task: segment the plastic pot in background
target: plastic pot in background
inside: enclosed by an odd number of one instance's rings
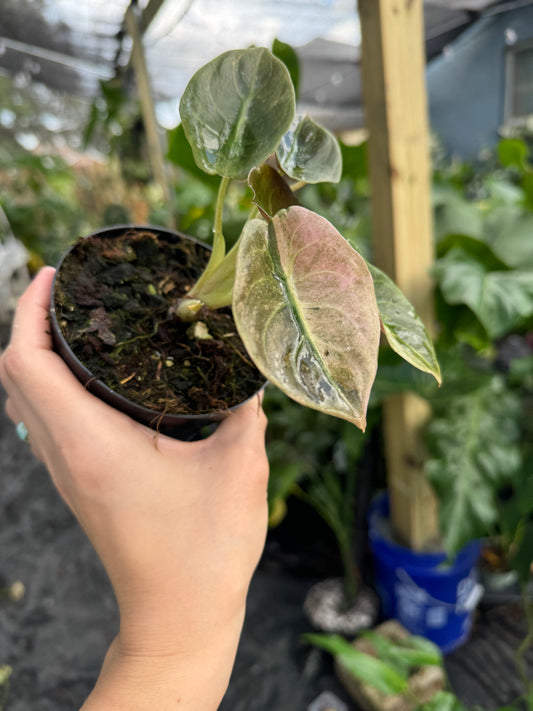
[[[370,548],[373,554],[376,586],[382,602],[383,615],[386,619],[395,618],[412,634],[424,636],[433,642],[446,654],[466,641],[471,629],[474,611],[482,595],[483,589],[478,580],[477,564],[481,548],[481,542],[473,541],[466,546],[450,561],[445,552],[425,553],[414,551],[398,544],[393,540],[389,520],[389,498],[385,493],[379,495],[372,504],[368,515]]]
[[[200,438],[213,429],[234,410],[256,395],[262,388],[251,394],[247,400],[227,409],[198,414],[166,414],[135,403],[113,390],[95,376],[78,358],[73,352],[63,334],[56,310],[56,283],[62,265],[75,247],[75,244],[59,262],[53,284],[50,305],[50,322],[54,348],[67,364],[73,373],[88,391],[108,404],[139,422],[161,433],[183,440],[192,440]],[[127,231],[147,231],[171,241],[176,240],[188,240],[199,244],[203,244],[193,238],[166,228],[150,226],[118,225],[95,231],[92,236],[117,237]]]

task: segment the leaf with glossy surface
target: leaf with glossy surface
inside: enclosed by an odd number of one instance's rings
[[[287,208],[291,206],[299,204],[298,200],[281,175],[274,168],[264,163],[261,167],[252,169],[248,177],[248,183],[254,194],[253,202],[265,217],[272,217],[281,209]]]
[[[274,152],[281,138],[288,128],[294,115],[295,100],[293,87],[286,67],[265,48],[252,48],[244,50],[232,50],[221,55],[199,69],[189,82],[180,101],[180,113],[185,133],[193,151],[195,161],[205,172],[235,179],[244,179],[253,167],[262,163]]]
[[[279,212],[268,226],[263,220],[249,221],[243,231],[237,262],[233,312],[240,335],[251,357],[266,377],[288,395],[301,404],[347,420],[364,430],[369,393],[376,373],[380,330],[379,316],[372,279],[365,261],[327,220],[302,207],[297,206]]]
[[[337,140],[333,134],[307,116],[294,120],[289,130],[283,137],[277,150],[278,159],[282,168],[287,175],[296,180],[308,183],[329,182],[338,182],[342,174],[342,154]]]
[[[393,350],[405,360],[418,369],[434,376],[440,385],[441,379],[440,367],[437,359],[432,341],[423,323],[416,313],[412,305],[392,280],[382,271],[373,265],[368,264],[373,279],[378,307],[385,335],[389,344]]]

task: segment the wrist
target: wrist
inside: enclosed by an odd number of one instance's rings
[[[171,711],[175,711],[179,702],[179,711],[216,711],[227,689],[237,649],[239,635],[229,635],[225,638],[215,637],[204,650],[182,650],[172,653],[146,653],[134,652],[124,648],[119,634],[115,639],[109,649],[96,685],[83,706],[81,711],[107,711],[111,708],[117,711]]]

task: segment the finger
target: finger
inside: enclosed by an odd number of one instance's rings
[[[236,409],[222,421],[213,436],[221,443],[243,438],[250,438],[259,440],[263,440],[267,423],[265,415],[261,405],[261,397],[255,396]]]
[[[52,350],[52,341],[49,328],[49,304],[52,285],[55,273],[54,269],[50,267],[44,267],[36,276],[19,300],[13,323],[11,342],[16,348],[35,349],[35,348]]]
[[[13,403],[12,399],[8,398],[5,405],[5,411],[10,420],[16,425],[16,424],[22,420],[18,412]]]

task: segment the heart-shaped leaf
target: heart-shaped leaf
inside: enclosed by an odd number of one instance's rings
[[[233,312],[239,333],[252,359],[267,378],[293,399],[304,405],[350,421],[364,430],[369,393],[376,373],[380,325],[372,279],[365,261],[326,219],[302,207],[297,206],[278,212],[269,225],[261,220],[251,220],[244,228],[238,255],[234,291]]]
[[[431,339],[423,323],[416,313],[412,305],[392,280],[383,272],[373,265],[369,264],[369,268],[373,278],[377,301],[384,332],[388,342],[392,349],[413,366],[424,372],[431,373],[440,384],[441,381],[440,368]]]
[[[234,50],[224,53],[202,67],[193,76],[186,88],[180,102],[180,113],[185,133],[193,151],[195,161],[205,172],[231,178],[244,179],[253,167],[262,163],[274,152],[281,138],[288,128],[294,115],[295,100],[293,88],[288,71],[283,63],[272,55],[266,48],[254,48],[243,50]]]
[[[296,197],[281,175],[273,168],[267,164],[263,164],[258,168],[253,168],[248,177],[248,183],[254,194],[253,202],[265,217],[272,217],[281,209],[299,204]]]
[[[309,116],[294,120],[289,130],[283,137],[277,151],[278,159],[282,168],[287,175],[296,180],[308,183],[328,182],[339,182],[342,172],[342,156],[339,144],[334,136],[328,130],[314,122]]]
[[[466,304],[475,314],[492,338],[499,338],[520,325],[533,315],[533,269],[517,269],[506,271],[491,271],[482,263],[460,248],[454,248],[434,264],[433,273],[439,284],[444,299],[450,304]]]

